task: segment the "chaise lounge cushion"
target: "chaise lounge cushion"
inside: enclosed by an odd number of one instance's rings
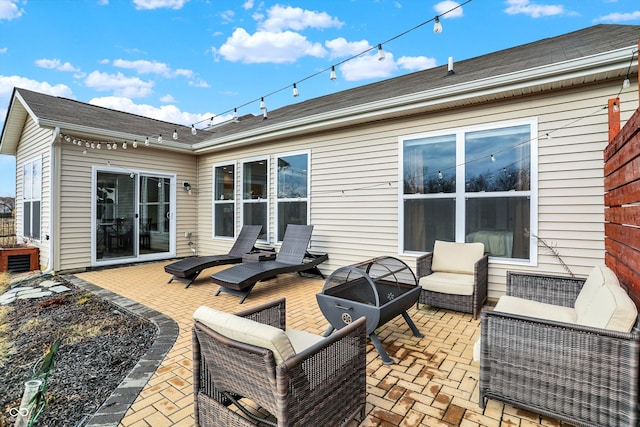
[[[286,333],[281,329],[229,313],[216,310],[205,306],[201,306],[194,313],[193,318],[211,329],[228,338],[241,342],[268,349],[273,352],[276,365],[292,357],[296,354],[294,347]]]

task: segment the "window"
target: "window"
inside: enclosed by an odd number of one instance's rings
[[[268,240],[268,236],[267,232],[268,228],[268,163],[267,159],[261,159],[243,163],[242,168],[242,194],[243,224],[252,225],[262,225],[262,230],[259,236],[259,240]]]
[[[234,237],[235,231],[235,166],[232,164],[214,165],[213,180],[213,217],[213,222],[214,226],[213,231],[214,237]]]
[[[492,257],[525,260],[529,260],[536,251],[530,232],[535,232],[536,192],[536,183],[530,180],[536,170],[534,137],[537,133],[536,122],[530,120],[473,128],[460,129],[444,133],[421,135],[401,138],[401,151],[403,190],[401,207],[403,222],[403,230],[401,235],[403,252],[424,252],[432,250],[435,240],[484,243],[485,249]]]
[[[41,159],[37,159],[25,164],[23,168],[23,236],[36,240],[40,240],[41,226],[41,200],[42,178],[42,163]]]
[[[308,205],[309,183],[308,177],[309,163],[309,157],[307,153],[298,154],[284,155],[277,158],[277,194],[276,198],[277,204],[277,237],[278,241],[282,241],[287,224],[295,224],[306,225],[308,222]]]

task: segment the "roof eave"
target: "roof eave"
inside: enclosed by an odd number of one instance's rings
[[[591,75],[604,75],[613,71],[625,72],[629,65],[631,54],[637,46],[630,46],[624,48],[525,70],[419,92],[310,116],[284,122],[262,128],[196,143],[192,146],[195,152],[199,154],[222,150],[241,145],[268,141],[274,139],[294,136],[311,131],[355,124],[373,120],[378,120],[427,109],[432,111],[448,108],[462,100],[468,105],[475,99],[481,102],[491,99],[500,99],[504,93],[556,84]]]

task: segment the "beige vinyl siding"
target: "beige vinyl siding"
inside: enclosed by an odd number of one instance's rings
[[[61,142],[61,151],[60,160],[62,193],[60,207],[60,271],[83,269],[91,265],[91,201],[92,166],[121,168],[123,172],[131,171],[152,172],[167,174],[176,174],[176,256],[187,256],[191,254],[184,233],[187,231],[196,232],[196,203],[198,190],[196,167],[197,163],[196,156],[166,151],[151,147],[138,146],[135,150],[131,146],[126,150],[88,149],[86,154],[81,153],[83,149],[66,142]],[[183,181],[188,181],[192,186],[191,196],[183,188]]]
[[[272,181],[275,154],[288,151],[310,150],[311,166],[310,218],[314,227],[311,250],[330,253],[329,261],[320,266],[323,273],[330,273],[340,267],[372,257],[386,255],[397,256],[415,269],[415,257],[398,254],[398,233],[402,226],[398,211],[398,163],[398,138],[403,136],[525,118],[537,118],[540,139],[531,142],[538,145],[538,236],[558,251],[575,275],[586,276],[593,266],[604,263],[603,150],[607,143],[607,100],[618,92],[620,81],[605,84],[525,97],[455,110],[405,117],[399,120],[383,121],[250,147],[202,156],[200,160],[200,182],[210,187],[212,164],[239,161],[246,158],[270,155]],[[558,274],[566,273],[556,257],[546,248],[538,247],[537,265],[495,260],[490,263],[490,297],[496,298],[504,292],[506,270],[530,270]],[[219,253],[227,251],[232,242],[211,238],[211,189],[199,193],[200,249],[202,253]],[[631,116],[631,109],[624,109],[625,101],[631,107],[634,91],[628,89],[622,96],[623,118]],[[551,140],[545,137],[546,132],[551,134]],[[270,227],[276,223],[271,217]],[[238,227],[242,218],[237,217]]]
[[[23,169],[25,164],[39,158],[42,162],[42,175],[40,232],[41,240],[31,240],[26,243],[39,248],[40,268],[44,269],[48,265],[50,254],[49,243],[45,237],[51,234],[49,224],[51,200],[50,195],[50,146],[53,134],[51,130],[39,128],[30,116],[27,117],[16,153],[16,235],[21,237],[23,230],[23,220],[24,216],[23,207]]]

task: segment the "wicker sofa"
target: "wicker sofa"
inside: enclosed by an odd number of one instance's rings
[[[605,267],[596,267],[587,279],[558,276],[507,272],[507,295],[500,298],[495,310],[482,309],[481,317],[479,405],[484,408],[488,399],[494,399],[575,425],[592,426],[637,426],[639,422],[639,401],[640,325],[637,318],[637,310],[611,270]]]
[[[193,346],[195,409],[196,426],[248,426],[257,425],[288,426],[345,425],[356,416],[363,418],[366,401],[366,320],[361,318],[326,338],[301,331],[286,330],[285,299],[280,299],[233,315],[203,306],[194,312]]]
[[[422,288],[418,302],[429,306],[448,309],[472,314],[476,320],[487,298],[488,278],[488,255],[484,253],[484,245],[480,243],[457,243],[441,241],[435,241],[434,250],[421,256],[416,259],[416,275]]]

